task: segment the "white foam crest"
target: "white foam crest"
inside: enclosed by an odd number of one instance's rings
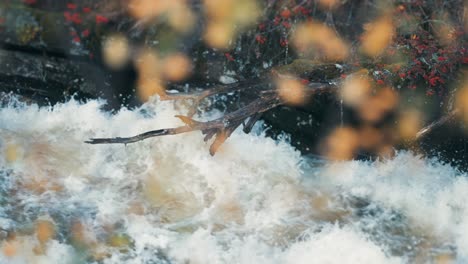
[[[209,143],[203,143],[203,136],[198,132],[150,139],[129,145],[90,145],[82,143],[90,137],[129,136],[149,130],[182,125],[174,115],[181,113],[170,103],[155,100],[136,110],[123,109],[114,115],[101,111],[102,102],[93,101],[83,104],[73,101],[50,108],[39,108],[35,106],[7,107],[0,109],[0,159],[2,189],[13,194],[5,203],[10,207],[0,210],[1,223],[15,223],[21,237],[34,237],[34,231],[29,228],[39,216],[49,216],[58,224],[56,238],[49,241],[46,253],[38,256],[53,263],[82,254],[105,256],[103,263],[143,263],[156,260],[178,263],[409,263],[422,254],[425,260],[432,261],[440,254],[448,254],[460,261],[468,258],[468,210],[465,202],[468,185],[466,178],[451,167],[404,152],[400,153],[393,159],[380,162],[355,161],[306,166],[308,162],[285,141],[278,142],[259,134],[245,134],[237,130],[213,157],[208,153]],[[83,249],[73,244],[73,225],[78,220],[91,234],[84,240],[93,246]],[[12,258],[0,254],[4,260],[25,257],[25,253]],[[102,249],[106,254],[99,254],[93,248]],[[7,181],[12,181],[12,187],[5,188]]]
[[[329,165],[322,170],[321,178],[329,184],[342,188],[354,196],[366,197],[396,210],[402,211],[413,221],[422,227],[429,228],[437,235],[450,235],[461,216],[460,214],[468,209],[464,203],[462,198],[468,190],[466,175],[461,173],[447,165],[440,164],[435,160],[426,160],[407,152],[401,152],[393,159],[382,162],[367,163],[355,161]]]
[[[325,263],[334,264],[349,263],[374,264],[372,263],[391,264],[402,263],[402,260],[398,258],[387,257],[380,247],[366,239],[363,235],[350,228],[340,228],[336,225],[332,226],[328,226],[319,233],[311,234],[313,238],[305,241],[293,244],[287,253],[285,263],[296,264],[304,264],[308,263],[313,264]]]

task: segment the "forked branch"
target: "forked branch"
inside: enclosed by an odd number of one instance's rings
[[[250,103],[240,108],[217,119],[205,122],[200,122],[193,119],[189,116],[176,116],[184,122],[185,126],[149,131],[132,137],[100,138],[93,138],[85,142],[91,144],[125,144],[137,142],[148,138],[169,135],[173,135],[198,130],[202,132],[205,136],[204,140],[205,142],[216,136],[210,147],[210,154],[213,156],[221,145],[232,133],[236,129],[242,124],[244,124],[244,132],[249,133],[256,122],[260,118],[263,113],[284,103],[276,91],[276,89],[271,85],[266,89],[259,91],[259,97]],[[251,85],[230,85],[213,88],[199,93],[169,95],[164,99],[169,100],[182,100],[189,99],[193,100],[197,103],[204,98],[215,94],[227,92],[260,86],[258,83],[248,83]],[[308,85],[306,93],[310,95],[327,91],[331,92],[336,90],[336,86],[326,83],[313,83]]]

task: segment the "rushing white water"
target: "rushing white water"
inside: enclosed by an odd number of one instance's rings
[[[360,263],[466,263],[468,259],[468,179],[449,166],[404,152],[398,153],[394,159],[376,162],[353,161],[333,163],[304,158],[286,142],[277,142],[262,135],[259,127],[254,134],[234,133],[214,157],[209,156],[208,145],[199,132],[156,138],[128,145],[89,145],[82,142],[91,137],[128,136],[149,130],[181,125],[174,115],[181,113],[169,102],[151,102],[134,111],[124,109],[114,115],[100,111],[101,103],[95,100],[84,104],[72,101],[52,108],[41,108],[14,103],[0,109],[0,214],[1,242],[0,263],[91,263],[97,261],[104,263]]]

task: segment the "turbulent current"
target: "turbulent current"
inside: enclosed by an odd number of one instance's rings
[[[79,103],[73,100],[66,103],[42,108],[12,101],[0,110],[0,263],[308,263],[468,263],[468,177],[450,166],[406,152],[399,152],[394,159],[370,162],[361,161],[331,162],[304,157],[284,140],[279,142],[264,136],[260,125],[251,135],[236,131],[225,143],[215,156],[211,156],[200,132],[150,139],[129,145],[88,145],[83,142],[91,137],[128,136],[159,128],[179,126],[181,122],[173,116],[182,112],[169,102],[152,101],[135,110],[122,110],[112,115],[101,110],[102,102]]]

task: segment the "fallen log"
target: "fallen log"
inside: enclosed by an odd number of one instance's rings
[[[32,54],[16,51],[12,51],[0,50],[0,90],[7,92],[13,92],[30,97],[35,98],[37,102],[42,103],[48,102],[51,103],[57,102],[75,95],[81,98],[86,98],[109,97],[106,93],[106,88],[111,89],[106,83],[105,74],[100,68],[92,64],[84,62],[78,62],[61,58],[57,58]]]

